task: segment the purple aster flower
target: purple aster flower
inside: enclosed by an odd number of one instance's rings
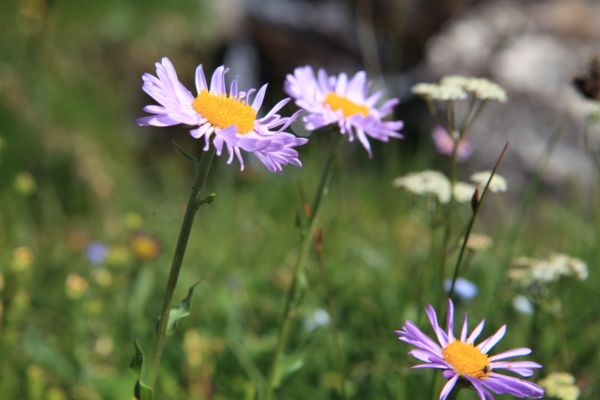
[[[383,94],[383,90],[369,94],[371,83],[367,81],[367,77],[365,71],[359,71],[350,79],[343,73],[336,76],[329,75],[321,68],[316,75],[310,66],[296,68],[293,74],[288,75],[285,84],[285,91],[296,100],[297,105],[307,111],[308,115],[303,118],[306,129],[311,131],[337,122],[342,134],[347,135],[351,142],[356,137],[366,149],[370,156],[372,155],[368,137],[386,142],[391,138],[400,138],[404,137],[399,132],[403,125],[403,121],[383,121],[383,118],[391,114],[393,107],[400,101],[396,98],[385,101],[381,106],[376,106]]]
[[[396,332],[401,340],[418,348],[409,352],[410,355],[425,363],[416,365],[412,368],[430,368],[441,369],[444,378],[448,380],[439,396],[440,400],[445,400],[456,385],[459,379],[473,387],[481,400],[494,400],[492,393],[501,394],[507,394],[520,398],[528,398],[539,399],[544,397],[544,390],[539,386],[531,382],[511,376],[496,373],[495,370],[507,370],[523,377],[529,377],[533,375],[533,369],[542,368],[540,364],[530,361],[503,361],[509,358],[531,354],[530,348],[517,348],[491,356],[487,354],[502,338],[507,330],[505,324],[493,335],[476,345],[474,343],[483,330],[484,321],[480,322],[468,336],[468,323],[466,314],[461,330],[460,337],[454,337],[453,329],[454,306],[449,298],[447,309],[447,331],[438,325],[436,313],[431,305],[427,306],[426,313],[437,339],[437,343],[425,334],[411,321],[406,321],[402,329]]]
[[[176,72],[170,60],[164,56],[160,63],[156,63],[156,76],[146,73],[142,77],[144,91],[161,105],[147,105],[143,110],[153,115],[137,119],[138,125],[162,127],[183,124],[194,127],[190,132],[195,139],[205,138],[204,152],[208,150],[212,143],[219,157],[226,147],[229,157],[226,163],[230,164],[235,156],[238,160],[243,171],[244,165],[241,150],[254,153],[271,172],[281,172],[283,165],[292,164],[300,168],[301,164],[295,147],[306,143],[307,139],[297,137],[285,131],[296,118],[298,113],[288,117],[283,117],[276,113],[288,103],[290,99],[284,99],[279,102],[262,118],[258,118],[257,114],[264,100],[267,84],[263,85],[258,91],[251,89],[245,92],[238,90],[237,80],[232,80],[228,93],[224,78],[227,70],[224,66],[217,67],[208,86],[201,64],[196,68],[195,82],[198,95],[194,97],[190,91],[178,80]]]

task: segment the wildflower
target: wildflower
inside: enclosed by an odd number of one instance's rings
[[[108,253],[106,260],[107,265],[115,267],[122,267],[126,266],[131,263],[132,259],[132,254],[126,246],[122,245],[117,245],[115,246],[111,246]]]
[[[433,195],[442,203],[448,202],[450,198],[450,183],[446,176],[438,171],[428,170],[417,172],[413,172],[397,178],[393,182],[394,187],[401,187],[413,193],[421,195]]]
[[[131,211],[132,212],[127,212],[124,217],[125,226],[130,230],[135,230],[139,229],[142,225],[142,218],[138,213]]]
[[[460,86],[456,85],[446,84],[420,83],[412,86],[412,92],[428,100],[445,101],[449,101],[464,100],[468,98],[468,94]]]
[[[25,271],[29,269],[33,263],[34,259],[33,253],[29,247],[21,246],[14,249],[12,255],[11,266],[13,270],[17,272],[21,272]]]
[[[92,276],[94,280],[99,286],[103,288],[107,288],[111,286],[113,282],[113,276],[111,272],[104,268],[98,268],[100,269],[96,269],[92,272]]]
[[[532,315],[534,311],[534,309],[533,305],[530,300],[526,297],[522,295],[518,295],[513,298],[512,304],[514,309],[519,312],[523,314]]]
[[[66,279],[66,291],[68,296],[73,299],[78,299],[87,291],[88,287],[88,283],[86,279],[79,275],[74,273],[70,273]]]
[[[566,372],[554,372],[538,382],[546,391],[547,396],[561,400],[577,400],[580,394],[580,390],[575,383],[575,378],[570,374]]]
[[[455,140],[453,138],[443,127],[438,125],[432,131],[431,135],[435,146],[438,152],[441,154],[451,155],[453,150]],[[457,158],[460,162],[465,160],[473,153],[473,146],[464,138],[460,138],[457,147]]]
[[[151,261],[157,259],[160,255],[161,251],[161,247],[160,243],[157,238],[149,234],[142,232],[136,232],[131,238],[129,242],[129,246],[134,257],[140,261]]]
[[[112,353],[114,348],[114,344],[111,338],[107,336],[101,336],[97,338],[97,339],[94,345],[94,349],[97,354],[103,357],[107,357]]]
[[[393,186],[397,187],[401,187],[413,193],[421,195],[431,195],[438,199],[439,203],[446,203],[450,201],[451,194],[450,189],[450,181],[445,175],[437,171],[431,170],[425,170],[418,172],[413,172],[401,177],[396,178],[393,182]],[[462,182],[458,182],[454,185],[453,194],[455,201],[462,203],[470,201],[475,190],[475,186]]]
[[[508,187],[506,179],[502,176],[496,173],[495,173],[489,185],[488,190],[491,192],[506,192]],[[491,171],[482,171],[471,175],[470,180],[478,185],[483,188],[487,183],[491,175]]]
[[[481,100],[489,100],[502,102],[506,102],[508,98],[503,88],[499,85],[485,78],[480,78],[460,76],[455,75],[453,76],[447,76],[442,78],[441,82],[442,86],[455,86],[460,87],[466,91],[472,93],[477,98]]]
[[[308,316],[307,317],[304,322],[304,326],[307,331],[313,331],[321,326],[325,326],[329,324],[331,319],[329,314],[326,310],[322,309],[317,309]]]
[[[138,125],[162,127],[183,124],[194,127],[189,133],[196,139],[204,138],[205,142],[204,151],[210,150],[211,142],[219,157],[225,146],[229,156],[227,163],[231,164],[235,155],[243,171],[244,165],[241,151],[254,153],[270,172],[280,172],[284,165],[290,164],[300,167],[301,163],[294,147],[305,144],[308,139],[296,137],[285,131],[295,119],[297,114],[287,117],[281,117],[277,112],[288,103],[289,99],[280,100],[263,118],[256,117],[265,97],[267,85],[263,85],[259,90],[238,91],[237,80],[232,81],[228,93],[225,82],[225,75],[228,70],[223,66],[218,67],[214,72],[208,87],[202,66],[198,66],[195,73],[196,97],[178,80],[176,72],[170,60],[164,56],[160,63],[156,63],[156,76],[146,73],[142,77],[144,83],[143,90],[161,105],[147,105],[143,110],[153,115],[137,119]],[[256,91],[253,101],[250,100]]]
[[[587,265],[582,260],[559,253],[550,255],[547,259],[536,259],[524,257],[519,257],[513,261],[514,268],[508,271],[508,276],[513,282],[517,283],[526,288],[534,286],[544,286],[554,282],[558,281],[563,277],[572,277],[582,281],[588,278],[588,270]]]
[[[470,300],[474,298],[478,293],[478,288],[476,284],[464,278],[460,277],[456,279],[454,290],[457,297],[463,300]],[[452,283],[452,279],[448,279],[444,281],[444,289],[447,294],[450,290]]]
[[[383,121],[384,118],[392,113],[393,107],[400,101],[395,98],[385,101],[380,106],[376,106],[383,94],[383,89],[369,95],[370,84],[364,71],[357,72],[351,79],[344,73],[337,75],[328,75],[325,70],[321,69],[315,74],[310,66],[295,68],[294,73],[287,76],[285,84],[285,91],[296,100],[297,105],[307,111],[308,115],[303,118],[306,129],[310,131],[332,124],[337,123],[342,134],[348,136],[349,141],[353,141],[356,136],[371,158],[372,154],[368,137],[387,142],[391,138],[400,138],[404,137],[399,132],[403,125],[402,121]]]
[[[103,263],[106,259],[109,251],[108,246],[100,242],[91,242],[87,247],[86,252],[86,256],[89,262],[93,265],[98,265]]]
[[[470,184],[463,182],[456,182],[453,188],[453,194],[455,201],[461,203],[465,203],[470,202],[475,192],[476,187]]]
[[[473,251],[477,251],[481,252],[486,250],[490,248],[493,244],[493,240],[488,236],[484,234],[476,233],[471,233],[468,239],[467,244],[467,248]]]
[[[446,331],[439,326],[436,313],[432,306],[428,306],[426,313],[434,331],[438,344],[426,335],[411,321],[406,321],[402,329],[396,332],[400,340],[417,347],[408,354],[423,362],[412,368],[428,368],[441,369],[443,377],[448,380],[440,395],[440,400],[445,400],[456,385],[459,379],[468,384],[475,390],[481,400],[489,400],[494,398],[491,392],[498,394],[508,394],[520,398],[531,398],[538,399],[544,397],[544,392],[541,387],[531,382],[511,376],[496,373],[495,370],[507,370],[524,377],[529,377],[533,375],[533,370],[542,366],[532,361],[502,361],[510,358],[530,354],[531,350],[527,348],[517,348],[491,356],[487,354],[502,338],[506,331],[506,325],[502,326],[497,332],[477,345],[473,344],[483,330],[484,321],[480,322],[468,337],[468,322],[466,314],[459,338],[454,336],[454,309],[452,301],[448,300],[446,320],[448,325]]]
[[[18,193],[25,196],[29,196],[35,192],[37,188],[37,184],[35,179],[31,173],[27,171],[24,171],[19,173],[16,177],[14,181],[14,187],[17,192]]]

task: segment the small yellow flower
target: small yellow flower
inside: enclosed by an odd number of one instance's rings
[[[21,246],[14,249],[12,258],[11,262],[11,266],[14,272],[23,272],[28,270],[31,266],[33,264],[34,258],[32,250],[25,246]]]
[[[95,352],[99,355],[103,357],[107,357],[108,356],[112,353],[114,348],[114,344],[111,338],[107,336],[100,336],[96,341],[94,347]]]
[[[16,177],[14,181],[14,187],[17,192],[18,193],[25,196],[29,196],[35,192],[37,188],[37,184],[35,179],[31,173],[27,171],[24,171],[19,173]]]
[[[74,273],[72,273],[67,276],[66,281],[66,291],[68,296],[72,299],[77,299],[83,296],[83,294],[87,291],[88,287],[88,283],[86,279],[79,275]]]
[[[158,240],[153,236],[149,234],[143,232],[139,232],[134,234],[130,240],[129,245],[132,253],[136,259],[143,262],[152,261],[156,259],[160,256],[161,250],[161,246]]]
[[[117,267],[123,267],[128,265],[132,262],[132,257],[131,253],[127,247],[122,245],[118,245],[110,247],[106,260],[106,264],[110,266]]]
[[[125,225],[129,230],[134,231],[138,229],[142,226],[142,222],[143,222],[142,218],[138,213],[134,212],[127,212],[124,217]]]
[[[93,271],[92,276],[94,280],[99,286],[103,288],[107,288],[111,286],[113,282],[113,277],[112,273],[105,268],[98,268]]]

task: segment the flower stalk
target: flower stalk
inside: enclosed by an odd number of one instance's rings
[[[295,265],[291,284],[289,286],[285,298],[283,311],[281,317],[277,343],[275,351],[269,371],[264,394],[264,400],[271,400],[278,373],[279,363],[285,349],[286,344],[289,337],[294,313],[300,304],[306,288],[305,266],[305,262],[311,247],[312,242],[316,227],[316,223],[324,196],[327,190],[332,174],[332,167],[342,135],[333,134],[331,140],[324,165],[315,195],[312,202],[308,219],[305,224],[302,224],[301,242],[300,251]]]
[[[200,159],[196,161],[196,171],[186,209],[182,223],[174,255],[163,298],[162,306],[156,330],[146,382],[147,385],[154,388],[158,374],[160,363],[165,345],[167,334],[167,329],[173,298],[190,234],[198,208],[203,204],[210,201],[199,196],[204,187],[207,179],[215,153],[212,149],[207,152],[203,153]]]

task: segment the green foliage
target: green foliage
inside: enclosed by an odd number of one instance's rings
[[[207,1],[81,1],[3,1],[0,10],[0,55],[0,306],[0,397],[31,400],[121,400],[132,396],[132,373],[126,373],[132,338],[150,342],[194,167],[177,152],[195,161],[203,144],[189,138],[184,127],[160,130],[136,128],[134,120],[148,100],[140,89],[140,77],[161,55],[169,55],[189,78],[198,62],[215,65],[220,39]],[[327,292],[312,250],[301,284],[302,303],[294,317],[291,338],[278,375],[277,399],[341,399],[341,384],[351,399],[429,399],[430,373],[409,369],[413,362],[393,333],[408,318],[428,332],[423,306],[434,302],[441,289],[431,283],[436,263],[429,256],[430,245],[440,237],[439,219],[427,201],[392,188],[391,181],[400,174],[424,168],[437,161],[425,147],[415,149],[406,141],[374,147],[373,161],[358,147],[345,143],[328,196],[324,201],[319,228],[323,228],[323,261],[329,274],[337,328],[346,363],[345,378],[340,372],[330,324],[311,330],[313,312],[325,308]],[[273,352],[285,289],[298,251],[299,228],[306,225],[305,213],[296,213],[317,184],[327,137],[312,135],[310,145],[301,149],[303,169],[288,168],[282,176],[271,175],[249,160],[243,174],[217,157],[207,190],[218,190],[220,200],[198,212],[180,282],[204,280],[207,289],[196,292],[194,311],[190,312],[192,289],[180,289],[175,297],[184,299],[170,314],[169,329],[173,334],[167,345],[155,397],[161,399],[252,399],[260,389]],[[490,235],[496,244],[485,252],[466,255],[465,276],[479,285],[478,298],[458,304],[457,314],[468,311],[472,319],[487,318],[485,335],[506,322],[510,329],[498,350],[530,345],[536,349],[532,358],[545,366],[541,374],[567,370],[577,378],[584,398],[600,398],[600,359],[596,345],[600,332],[600,310],[592,305],[600,286],[597,257],[600,222],[590,218],[591,198],[566,189],[560,198],[543,186],[522,218],[518,236],[510,236],[519,200],[506,195],[487,198],[475,230]],[[591,274],[585,282],[568,282],[549,293],[561,306],[536,317],[515,312],[510,303],[518,291],[504,280],[506,246],[514,243],[513,255],[541,256],[558,250],[586,260]],[[136,339],[132,367],[138,378],[137,399],[153,396],[143,382],[143,352]],[[140,231],[156,236],[156,257],[148,257],[131,240]],[[97,263],[88,253],[95,242],[107,246],[107,254]],[[24,4],[45,5],[37,14],[23,11]],[[455,215],[461,228],[469,214],[468,207]],[[29,189],[14,184],[23,175]],[[188,318],[177,331],[174,326],[184,317]],[[469,391],[461,391],[461,397],[474,398]],[[210,202],[214,194],[198,201]]]
[[[178,304],[170,310],[168,323],[167,324],[167,336],[172,335],[177,328],[180,321],[184,318],[188,317],[190,314],[191,301],[195,287],[197,286],[199,282],[197,282],[189,288],[186,297]]]

